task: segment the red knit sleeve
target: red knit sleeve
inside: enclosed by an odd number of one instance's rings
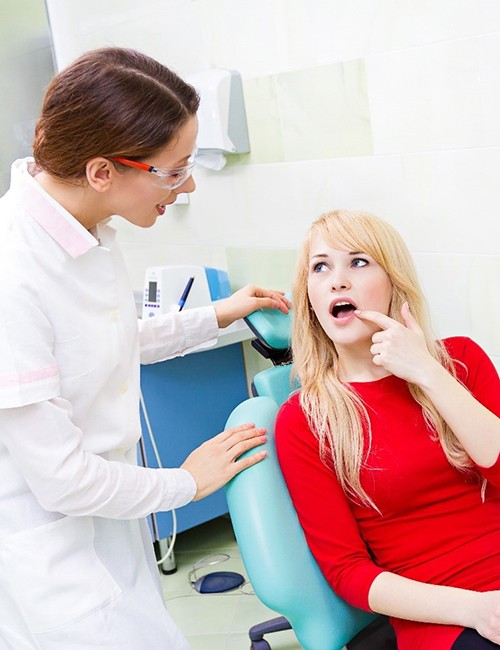
[[[500,378],[491,360],[481,347],[468,337],[457,337],[444,341],[452,357],[460,362],[457,366],[457,373],[459,378],[479,402],[500,418]],[[478,467],[482,475],[494,485],[500,486],[500,454],[495,464],[488,468]]]
[[[276,422],[276,442],[278,457],[290,494],[311,551],[327,580],[337,594],[353,605],[369,611],[368,593],[373,581],[383,570],[374,564],[362,539],[344,493],[333,472],[324,465],[319,456],[318,442],[309,429],[296,394],[281,409]]]

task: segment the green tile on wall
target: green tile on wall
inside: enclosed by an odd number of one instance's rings
[[[247,154],[229,157],[228,164],[242,164],[324,159],[351,156],[369,155],[373,153],[373,144],[364,60],[354,60],[244,80],[243,85],[251,152]]]
[[[244,162],[251,163],[258,163],[279,162],[284,160],[284,154],[280,120],[276,80],[276,76],[265,76],[252,79],[248,79],[243,82],[245,104],[251,152],[245,156]]]
[[[246,249],[242,248],[226,248],[227,267],[232,289],[236,290],[249,283],[268,288],[289,291],[292,285],[295,267],[297,252],[289,249],[253,248]]]
[[[227,268],[233,292],[249,283],[267,288],[290,291],[292,286],[296,265],[297,251],[288,249],[254,248],[226,248]],[[243,346],[247,383],[250,394],[251,379],[259,372],[271,366],[271,362],[263,358],[251,345],[250,341],[245,341]]]
[[[278,97],[284,148],[285,160],[290,161],[365,155],[373,154],[372,137],[364,60],[355,60],[335,64],[284,73],[277,76]]]
[[[42,45],[46,47],[49,30],[49,26],[44,0],[18,0],[14,3],[3,0],[0,9],[0,51],[3,58],[8,58],[20,52],[35,51]]]

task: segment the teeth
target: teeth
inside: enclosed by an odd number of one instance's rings
[[[352,310],[356,308],[354,304],[349,301],[340,301],[336,303],[335,303],[331,311],[332,314],[334,318],[336,318],[340,316],[341,312],[343,312],[345,306],[348,310]],[[347,309],[346,312],[347,314]]]

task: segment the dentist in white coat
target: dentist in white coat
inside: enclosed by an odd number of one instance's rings
[[[189,647],[164,608],[150,536],[144,518],[152,512],[176,508],[212,493],[245,467],[262,459],[264,452],[238,460],[241,453],[264,442],[265,432],[250,424],[225,431],[196,449],[179,469],[147,469],[136,465],[136,448],[140,433],[138,401],[140,361],[150,363],[181,354],[217,337],[218,329],[262,306],[288,311],[289,304],[280,292],[247,287],[217,305],[138,322],[132,292],[109,218],[115,214],[140,227],[151,227],[180,193],[196,189],[191,175],[197,130],[198,99],[195,90],[158,62],[131,50],[111,48],[87,53],[55,77],[49,87],[36,128],[33,158],[13,163],[11,188],[0,201],[0,596],[0,650],[184,650]]]

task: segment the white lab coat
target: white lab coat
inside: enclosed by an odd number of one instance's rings
[[[0,203],[0,650],[154,650],[184,650],[189,647],[165,610],[145,516],[152,512],[179,507],[192,500],[196,487],[190,473],[179,469],[154,470],[136,466],[136,445],[141,432],[138,408],[140,355],[144,364],[165,359],[216,339],[218,331],[213,307],[138,322],[133,297],[113,228],[103,222],[92,235],[44,191],[32,177],[34,163],[27,158],[13,164],[11,187]]]

